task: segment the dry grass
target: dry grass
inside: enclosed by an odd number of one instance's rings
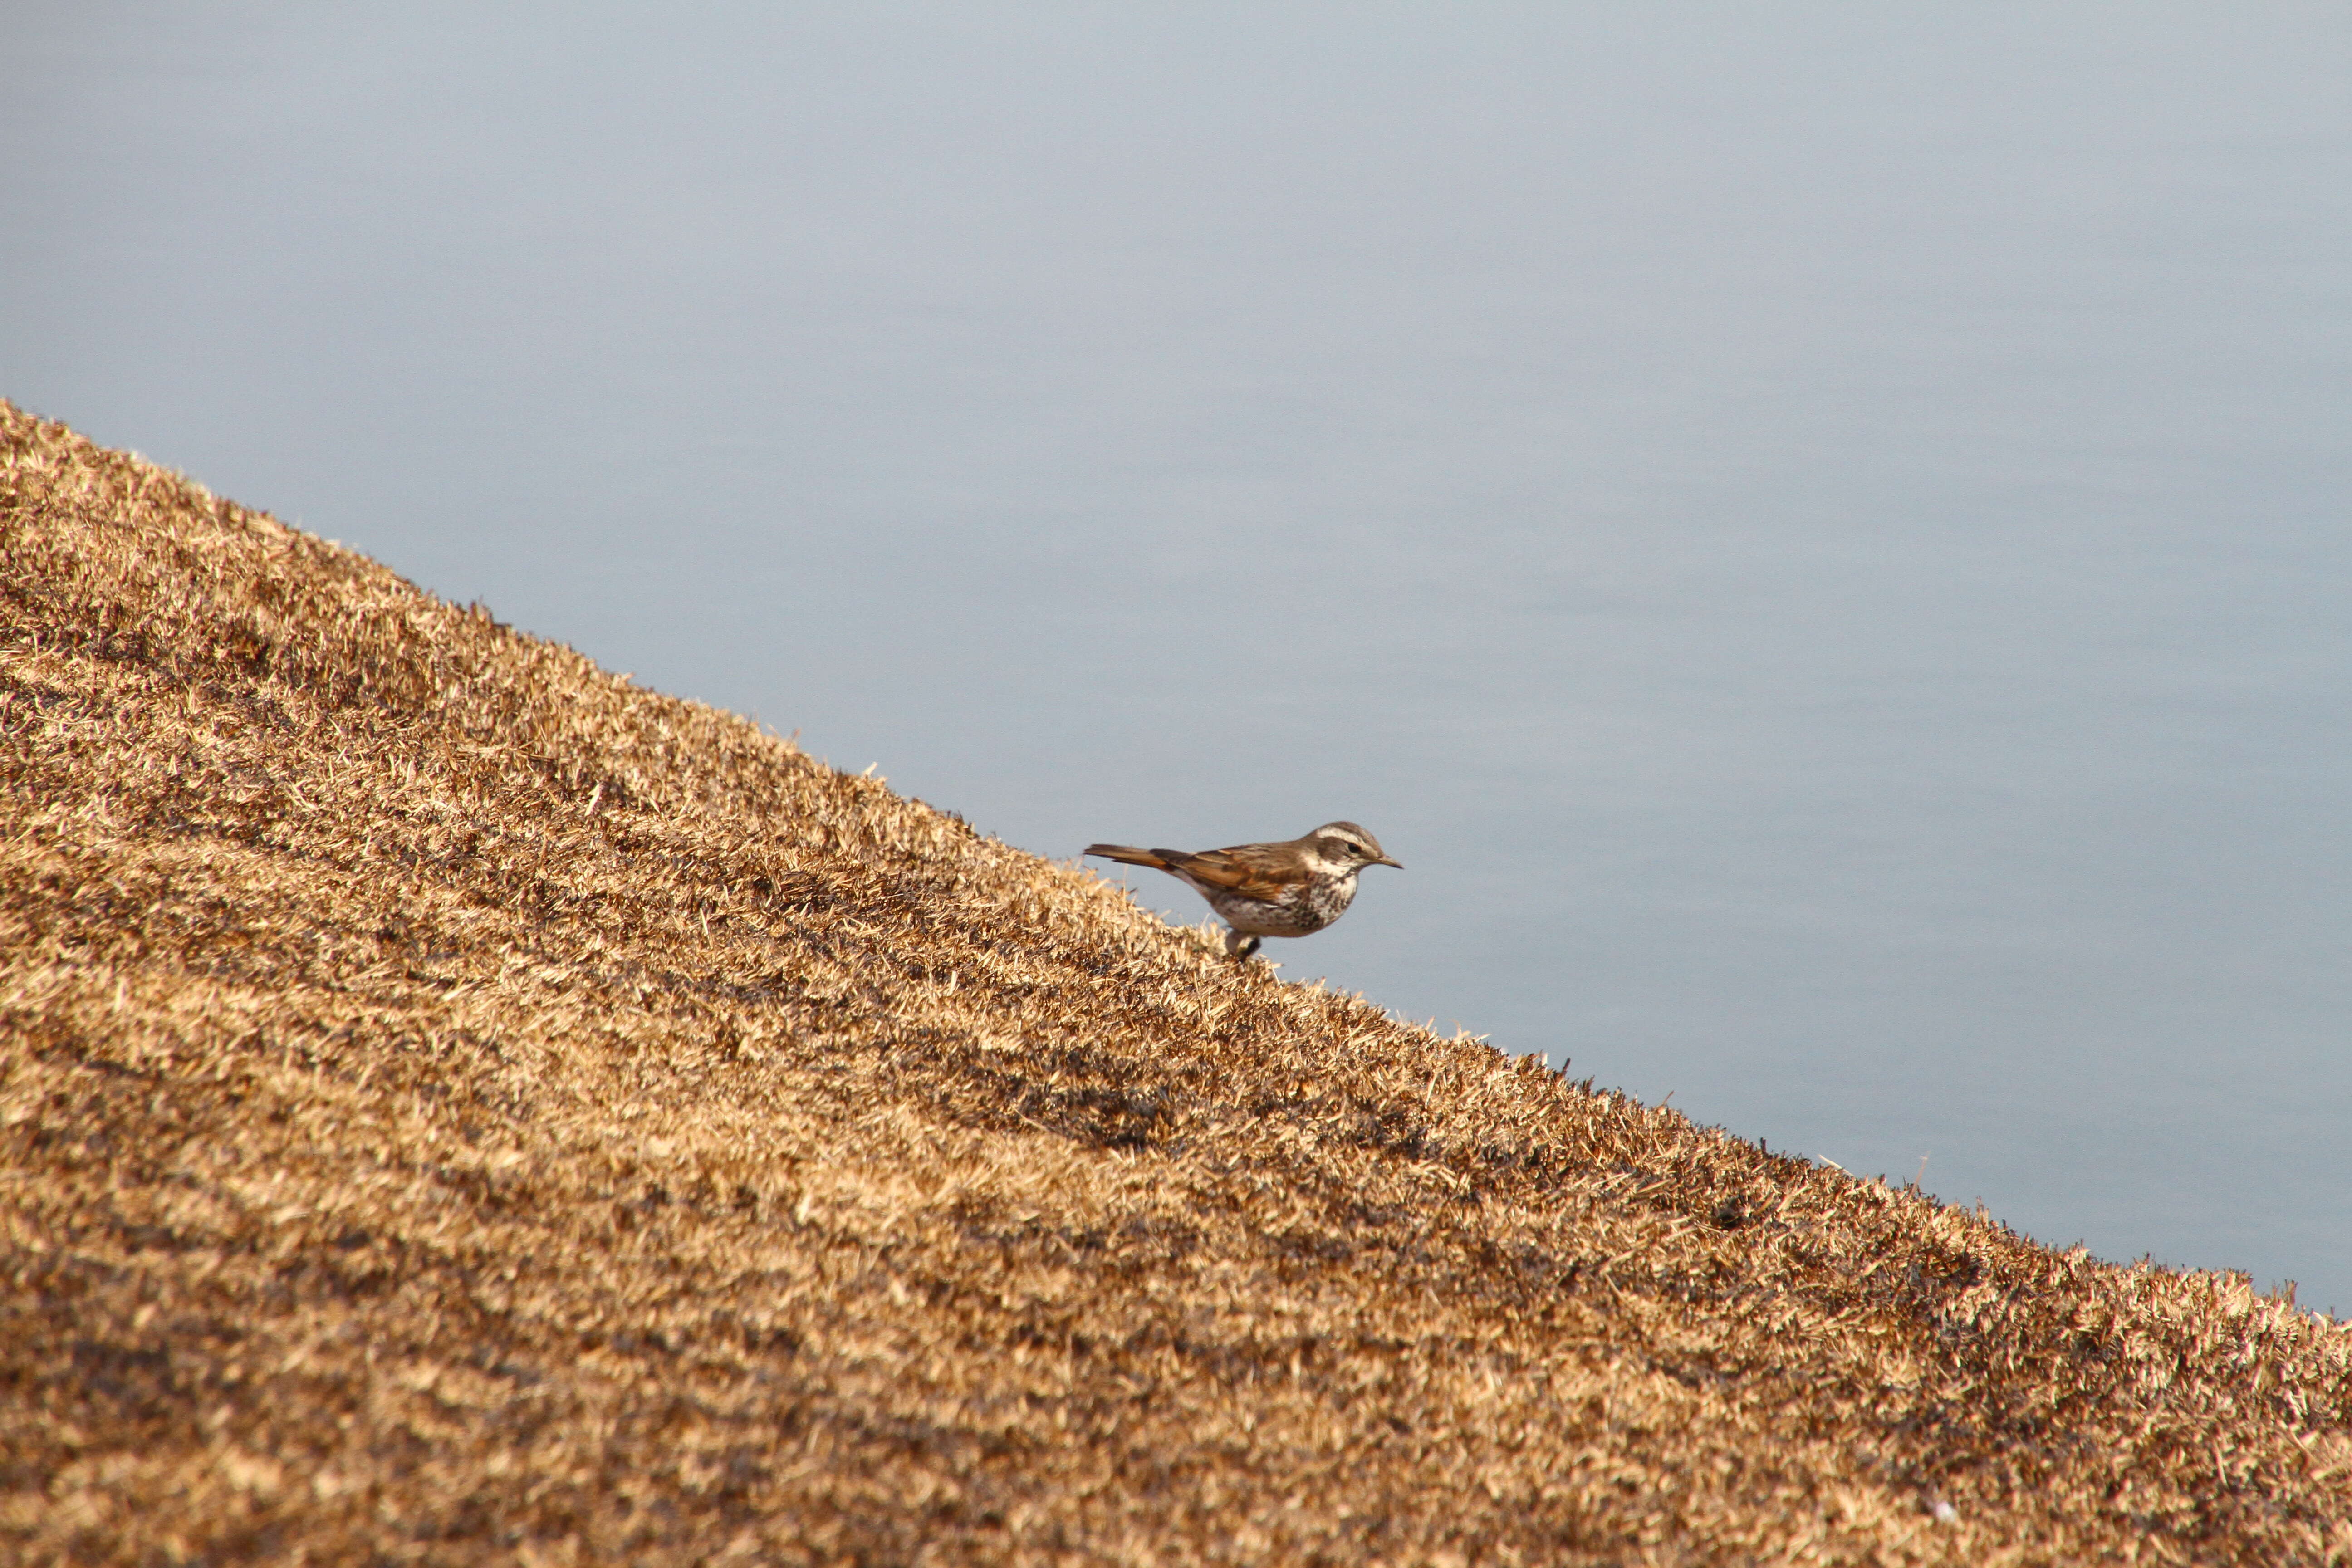
[[[2352,1334],[2228,1278],[2115,1267],[2032,1245],[1986,1219],[1787,1158],[1220,957],[1087,873],[1021,853],[717,711],[632,689],[579,657],[422,595],[378,566],[0,404],[0,1510],[5,1552],[21,1561],[1658,1563],[2341,1563],[2352,1559]]]

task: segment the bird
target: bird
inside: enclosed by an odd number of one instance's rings
[[[1092,844],[1083,855],[1168,871],[1198,890],[1228,925],[1225,950],[1238,963],[1258,952],[1265,937],[1297,937],[1316,932],[1338,920],[1354,899],[1359,871],[1373,864],[1402,868],[1367,830],[1350,821],[1334,821],[1294,840],[1242,845],[1196,853],[1108,844]]]

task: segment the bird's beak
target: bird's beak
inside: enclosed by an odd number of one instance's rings
[[[1383,856],[1371,863],[1383,865],[1401,869],[1403,868],[1401,863]]]

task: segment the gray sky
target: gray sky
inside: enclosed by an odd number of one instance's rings
[[[0,395],[151,456],[657,686],[742,710],[1048,856],[1106,838],[1198,847],[1361,820],[1411,868],[1377,875],[1340,927],[1272,955],[1413,1016],[1460,1024],[1782,1147],[1926,1182],[2050,1240],[2303,1281],[2306,1304],[2352,1309],[2346,611],[2352,556],[2352,13],[2323,6],[1849,7],[1845,6],[624,8],[16,6],[0,58]],[[1159,879],[1138,896],[1192,921],[1198,902]]]

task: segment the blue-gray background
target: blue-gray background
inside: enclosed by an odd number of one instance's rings
[[[1359,818],[1411,868],[1375,874],[1340,927],[1274,955],[1411,1016],[1459,1024],[1748,1136],[1973,1202],[2045,1240],[2301,1282],[2305,1305],[2352,1310],[2351,831],[2352,9],[2330,5],[578,6],[14,4],[0,19],[0,395],[156,458],[659,687],[744,711],[1050,857],[1106,838],[1202,847]],[[1192,896],[1153,877],[1138,895],[1192,921]]]

